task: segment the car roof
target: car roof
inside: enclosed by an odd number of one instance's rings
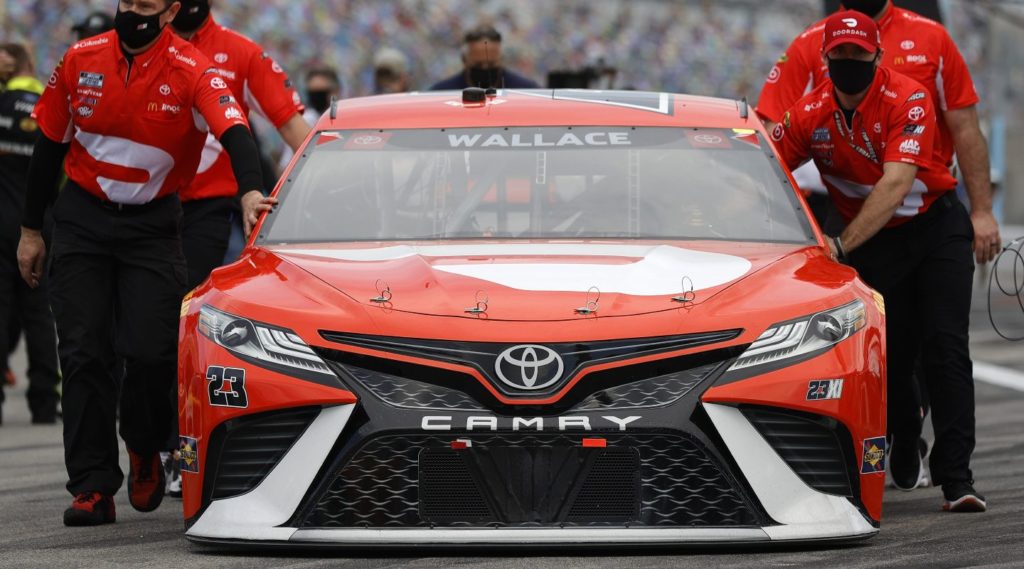
[[[332,112],[326,112],[317,123],[317,130],[504,127],[509,126],[646,126],[762,129],[760,122],[743,101],[667,93],[637,91],[539,90],[501,90],[481,103],[463,103],[463,91],[418,92],[347,99],[338,101],[332,120]]]

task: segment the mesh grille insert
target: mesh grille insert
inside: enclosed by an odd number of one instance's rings
[[[227,498],[249,491],[261,482],[320,412],[318,406],[267,413],[231,422],[227,427],[217,462],[212,495],[213,499]]]
[[[812,487],[822,492],[849,497],[854,495],[849,473],[848,461],[838,435],[836,422],[831,419],[762,408],[744,407],[740,409],[767,441],[802,480]]]

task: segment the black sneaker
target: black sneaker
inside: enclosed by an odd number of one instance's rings
[[[945,501],[942,507],[943,510],[956,513],[985,512],[987,508],[985,497],[973,488],[973,481],[961,481],[944,484],[942,488]]]
[[[107,496],[97,492],[78,493],[71,506],[64,511],[63,520],[65,526],[94,526],[103,524],[114,523],[116,518],[114,502],[112,496]]]
[[[894,434],[891,445],[888,465],[894,488],[904,491],[911,491],[917,487],[924,475],[924,468],[919,446],[919,440],[913,440],[908,444],[903,443]]]

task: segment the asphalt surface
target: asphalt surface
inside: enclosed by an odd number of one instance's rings
[[[977,286],[972,317],[972,352],[975,360],[996,365],[1002,387],[976,373],[978,446],[972,463],[979,490],[988,496],[990,511],[983,514],[951,514],[940,512],[941,490],[931,487],[907,493],[890,491],[886,496],[882,530],[878,536],[859,544],[821,549],[815,547],[742,549],[724,547],[719,549],[635,551],[613,550],[522,552],[448,551],[296,553],[236,551],[213,551],[188,543],[183,536],[180,502],[169,498],[155,513],[141,514],[131,509],[123,491],[115,498],[119,523],[95,528],[64,528],[61,513],[70,503],[62,457],[61,426],[31,426],[24,396],[25,353],[17,351],[11,365],[22,378],[19,386],[9,390],[0,435],[0,568],[152,567],[312,567],[425,568],[464,566],[513,569],[670,568],[686,565],[708,569],[722,567],[864,567],[1024,567],[1024,342],[1009,343],[994,333],[986,311],[986,286]],[[1005,332],[1024,335],[1024,317],[1013,298],[995,298],[996,317]],[[122,452],[122,468],[127,472],[127,458]]]

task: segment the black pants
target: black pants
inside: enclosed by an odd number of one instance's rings
[[[90,491],[113,495],[123,482],[115,430],[118,385],[111,372],[115,353],[125,358],[125,373],[120,394],[120,434],[129,449],[142,455],[164,450],[176,409],[175,396],[178,314],[187,276],[180,241],[181,208],[176,196],[163,198],[145,205],[120,209],[104,204],[70,182],[53,207],[55,224],[50,269],[50,295],[58,332],[60,361],[64,375],[63,394],[65,460],[69,478],[67,489],[73,494]]]
[[[925,213],[898,227],[883,230],[851,255],[851,262],[865,281],[884,295],[887,317],[888,404],[888,430],[894,438],[904,442],[915,441],[921,434],[920,393],[912,379],[916,358],[920,353],[926,386],[931,399],[931,414],[936,438],[930,457],[931,476],[936,485],[973,479],[969,461],[975,445],[974,388],[968,338],[973,272],[973,228],[965,207],[947,193]]]
[[[187,289],[191,290],[203,282],[209,275],[212,270],[222,265],[228,246],[231,230],[231,223],[237,211],[233,198],[213,198],[185,202],[182,206],[184,214],[184,223],[182,235],[182,243],[188,269]]]
[[[15,345],[19,334],[24,330],[29,366],[27,375],[29,382],[27,400],[33,420],[49,421],[55,417],[58,398],[57,386],[60,378],[57,362],[56,335],[47,295],[47,283],[45,277],[36,289],[29,288],[18,272],[16,257],[16,244],[5,244],[0,262],[0,346],[3,350],[2,357],[6,361],[8,347]],[[4,402],[5,396],[0,388],[0,403]]]

